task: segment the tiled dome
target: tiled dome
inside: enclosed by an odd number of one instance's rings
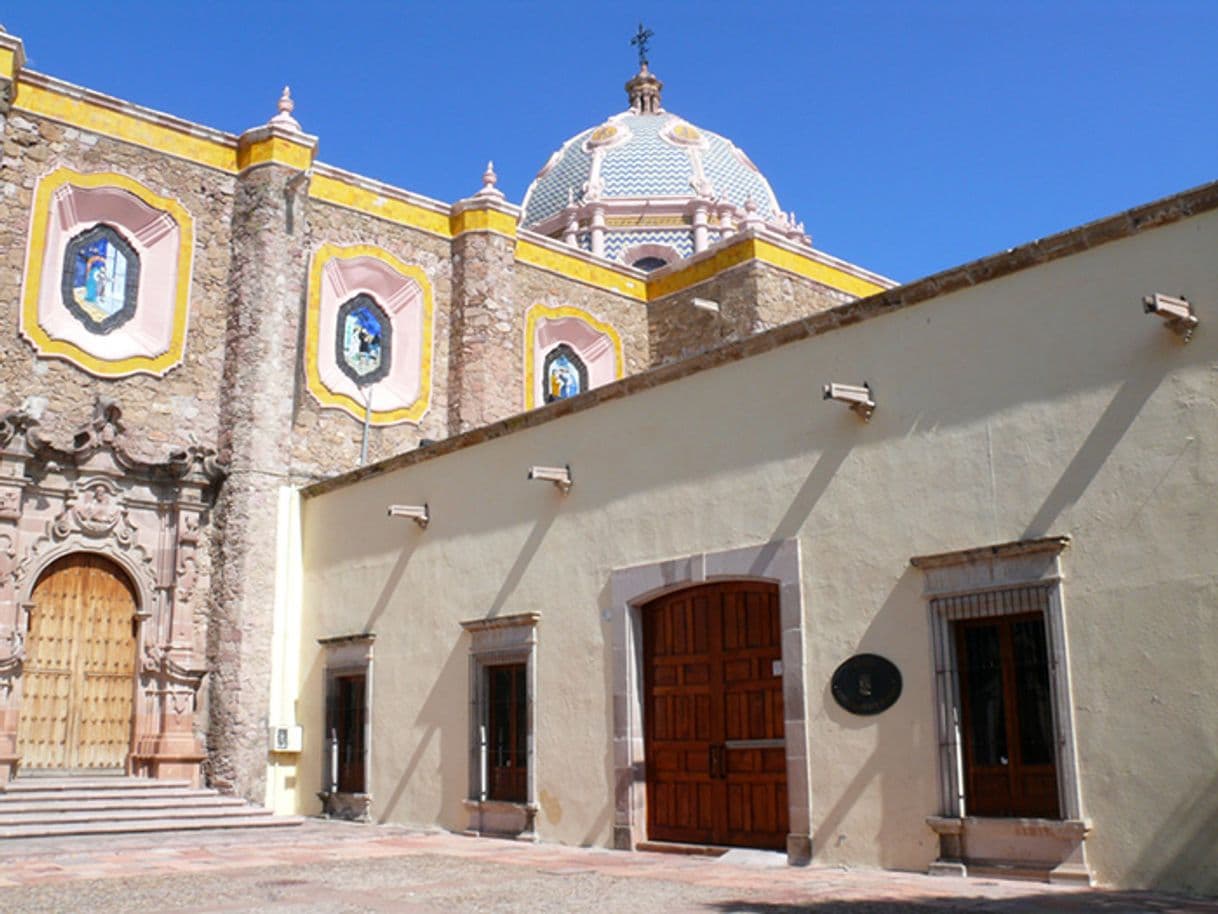
[[[561,212],[571,200],[580,204],[589,190],[594,153],[599,146],[604,152],[599,176],[604,185],[600,195],[605,199],[636,198],[640,199],[710,197],[742,208],[751,197],[764,220],[777,218],[780,207],[768,182],[739,148],[723,136],[695,127],[673,113],[637,114],[628,111],[614,116],[601,125],[578,133],[555,153],[530,186],[524,200],[523,225],[535,226]]]
[[[573,137],[554,153],[528,189],[523,204],[523,226],[589,252],[650,272],[701,252],[740,229],[767,230],[802,246],[811,242],[793,215],[781,211],[770,185],[745,154],[725,137],[699,128],[660,107],[661,84],[645,64],[626,85],[631,108]]]

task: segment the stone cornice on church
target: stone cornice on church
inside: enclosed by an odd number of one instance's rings
[[[1086,251],[1191,217],[1218,210],[1218,180],[1159,200],[997,253],[878,293],[686,358],[639,373],[568,399],[560,400],[313,484],[300,490],[305,498],[314,497],[350,484],[521,431],[707,370],[776,349],[781,346],[813,337]]]

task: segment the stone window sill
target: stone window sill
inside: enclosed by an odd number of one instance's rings
[[[1081,819],[954,817],[934,816],[925,821],[940,839],[940,856],[930,867],[930,873],[937,875],[962,875],[1003,872],[1038,878],[1054,883],[1091,884],[1091,876],[1085,858],[1085,840],[1091,831],[1091,822]]]
[[[486,836],[505,837],[534,842],[538,840],[535,828],[535,819],[539,807],[534,803],[524,803],[490,800],[466,799],[462,802],[469,813],[470,821],[465,834],[473,836]]]

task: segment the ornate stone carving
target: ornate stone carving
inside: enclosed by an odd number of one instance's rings
[[[20,516],[21,492],[19,488],[13,487],[0,488],[0,520],[9,520],[14,521]]]
[[[11,440],[17,437],[26,435],[30,429],[38,424],[37,420],[23,410],[18,409],[0,413],[0,447],[6,447]]]
[[[141,659],[140,670],[141,675],[158,680],[165,685],[187,686],[193,692],[197,690],[206,672],[206,668],[188,668],[177,662],[172,656],[173,646],[159,645],[146,645]]]

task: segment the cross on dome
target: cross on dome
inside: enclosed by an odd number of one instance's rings
[[[650,29],[646,29],[640,21],[637,33],[631,38],[631,45],[638,48],[639,63],[641,71],[645,71],[648,67],[647,50],[647,43],[654,36],[654,32]]]

